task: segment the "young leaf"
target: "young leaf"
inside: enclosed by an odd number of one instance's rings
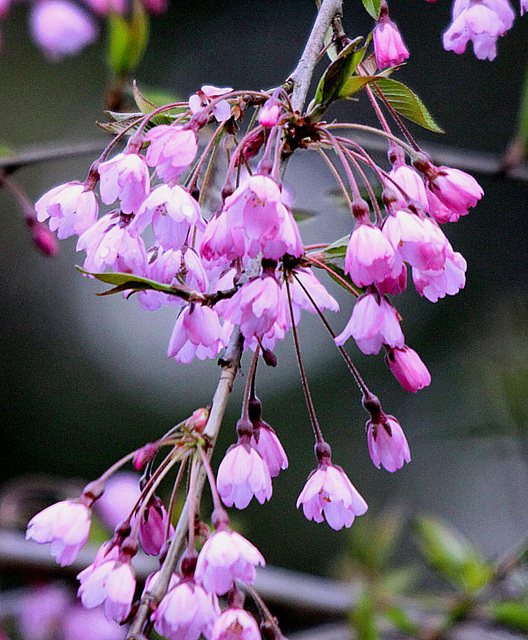
[[[413,635],[418,635],[420,628],[418,624],[413,620],[412,620],[404,609],[396,606],[394,606],[383,611],[382,615],[393,625],[400,631],[406,634]]]
[[[373,19],[377,20],[379,18],[380,10],[381,0],[362,0],[365,8],[370,15],[371,15]]]
[[[425,128],[438,133],[443,133],[443,131],[436,123],[429,112],[420,99],[414,92],[401,82],[388,78],[380,78],[373,87],[374,92],[380,95],[380,92],[394,109],[401,115]]]
[[[124,77],[136,68],[142,58],[148,39],[148,16],[139,0],[134,0],[131,19],[127,19],[117,14],[110,14],[109,21],[108,61],[111,68],[117,77]]]
[[[114,285],[114,288],[100,295],[107,295],[127,290],[141,291],[144,290],[153,290],[169,294],[176,295],[185,299],[189,297],[190,290],[180,287],[176,287],[139,276],[127,273],[113,272],[91,273],[79,266],[75,266],[82,274],[91,276],[104,283]]]
[[[350,238],[350,234],[337,240],[321,251],[329,256],[333,258],[345,258],[346,251]]]
[[[141,112],[145,115],[149,114],[156,109],[156,105],[145,97],[140,91],[135,80],[133,82],[133,93],[135,101],[137,105]]]
[[[505,601],[492,605],[492,615],[496,622],[519,630],[528,631],[528,607],[525,603],[517,601]]]

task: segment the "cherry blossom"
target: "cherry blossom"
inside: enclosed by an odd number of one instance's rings
[[[374,464],[378,469],[382,465],[387,471],[394,472],[402,467],[405,462],[410,462],[410,453],[408,444],[402,429],[397,420],[392,416],[383,416],[382,421],[378,422],[371,420],[367,421],[367,434],[369,453]]]

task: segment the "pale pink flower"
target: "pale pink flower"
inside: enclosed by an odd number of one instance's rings
[[[190,110],[195,114],[208,105],[213,99],[234,91],[231,87],[225,87],[223,88],[212,85],[203,85],[200,91],[190,97],[188,102]],[[229,102],[226,100],[221,100],[213,107],[212,111],[217,121],[222,122],[228,120],[231,115],[231,108]]]
[[[139,487],[139,476],[133,473],[123,472],[119,472],[110,477],[105,484],[103,495],[95,502],[94,507],[95,512],[103,521],[107,526],[113,529],[124,520],[130,516],[132,510],[141,494]]]
[[[137,153],[129,152],[124,152],[100,164],[98,170],[100,177],[100,192],[102,201],[106,204],[113,204],[118,198],[121,212],[128,214],[137,212],[150,191],[150,177],[147,165],[144,158]]]
[[[210,307],[196,304],[192,306],[186,306],[177,319],[168,347],[167,356],[173,358],[178,362],[187,364],[196,357],[201,360],[215,357],[226,345],[231,329],[229,325],[221,326],[218,316],[215,310]]]
[[[430,182],[429,187],[433,193],[443,204],[455,214],[460,215],[467,215],[469,207],[474,207],[484,194],[482,187],[479,184],[471,175],[461,170],[447,167],[439,167],[437,175]]]
[[[197,152],[197,140],[195,132],[182,125],[171,126],[167,125],[159,125],[149,130],[145,135],[145,141],[150,142],[146,155],[146,162],[151,167],[155,167],[157,175],[166,183],[173,181],[193,162]]]
[[[202,587],[189,580],[183,580],[167,592],[153,615],[154,627],[159,634],[171,640],[198,640],[202,634],[207,640],[210,639],[214,622],[220,614],[217,596],[206,592]]]
[[[395,261],[395,250],[379,228],[367,223],[357,222],[349,241],[345,257],[345,273],[349,274],[352,280],[357,286],[364,287],[383,280],[391,276]]]
[[[254,426],[253,434],[251,438],[250,445],[257,450],[265,462],[271,477],[275,477],[279,475],[280,471],[288,468],[289,462],[285,451],[281,443],[274,430],[268,424],[259,419]]]
[[[52,505],[35,515],[29,522],[26,534],[26,540],[31,539],[39,543],[51,543],[50,550],[51,554],[56,557],[57,563],[63,566],[73,563],[80,550],[85,544],[88,538],[90,529],[90,509],[84,504],[70,500],[66,500]]]
[[[140,522],[139,535],[141,546],[145,554],[155,556],[159,554],[166,540],[166,534],[169,517],[166,509],[159,499],[155,497],[151,501],[144,512]],[[169,536],[173,532],[173,528],[170,524],[169,531]]]
[[[212,631],[211,640],[261,640],[261,635],[257,624],[254,618],[244,610],[239,608],[227,608],[216,620]]]
[[[114,569],[118,563],[118,553],[117,547],[115,547],[116,551],[111,551],[106,555],[107,559],[96,560],[93,564],[89,566],[78,574],[77,578],[80,582],[78,594],[84,607],[90,609],[100,605],[104,603],[106,596],[106,581],[108,576]]]
[[[118,562],[106,578],[105,585],[105,596],[104,609],[106,617],[118,623],[124,622],[127,618],[130,612],[136,586],[136,578],[129,562]]]
[[[141,237],[132,237],[128,230],[127,222],[120,216],[110,212],[101,218],[78,238],[77,251],[85,250],[87,255],[83,267],[90,272],[101,272],[107,267],[115,268],[119,271],[135,273],[141,275],[145,274],[147,258],[144,243]]]
[[[88,13],[84,11],[81,7],[66,0],[42,0],[33,4],[30,15],[30,30],[33,39],[51,61],[55,62],[68,55],[74,55],[96,39],[98,35],[98,28],[96,23]]]
[[[262,107],[259,113],[259,122],[262,126],[270,128],[276,125],[279,120],[281,113],[281,106],[279,100],[273,97],[267,100]]]
[[[154,235],[164,249],[181,249],[187,239],[191,227],[198,223],[204,228],[205,224],[201,217],[200,207],[197,201],[184,189],[178,185],[171,186],[164,184],[154,189],[143,202],[130,226],[129,231],[132,235],[140,235],[150,222],[152,224]]]
[[[402,349],[390,349],[387,354],[386,360],[392,372],[404,389],[411,392],[415,392],[430,384],[431,380],[431,376],[427,368],[417,353],[412,349],[405,345]]]
[[[429,204],[428,211],[431,217],[438,223],[442,224],[448,222],[455,222],[459,219],[460,215],[459,213],[455,212],[447,207],[440,200],[430,189],[427,189],[427,198]]]
[[[302,504],[305,517],[319,523],[325,519],[331,528],[338,530],[344,526],[350,527],[356,515],[364,515],[368,508],[366,502],[352,484],[342,469],[330,464],[321,464],[316,470],[311,473],[297,501],[297,509]]]
[[[49,227],[51,231],[57,230],[57,235],[60,240],[75,234],[80,235],[96,222],[98,213],[98,202],[93,190],[85,188],[84,184],[73,181],[55,187],[42,196],[35,204],[38,222],[42,222],[49,218]]]
[[[254,449],[241,443],[229,449],[219,466],[217,477],[218,491],[222,500],[226,506],[234,506],[239,509],[243,509],[247,507],[254,495],[261,505],[272,496],[272,485],[269,471],[261,455]]]
[[[524,11],[528,11],[528,0],[520,0],[520,10],[521,16],[526,12]]]
[[[206,541],[199,554],[195,572],[195,579],[210,593],[221,595],[227,593],[233,586],[236,579],[248,584],[252,584],[255,579],[257,566],[265,566],[265,560],[257,548],[241,535],[233,531],[225,530],[219,530],[211,535]]]
[[[385,298],[373,293],[369,293],[360,297],[355,304],[352,315],[343,332],[334,339],[338,346],[343,345],[349,337],[353,336],[360,349],[366,354],[374,354],[378,353],[383,344],[393,347],[403,348],[404,344],[404,338],[396,311]]]
[[[406,198],[398,188],[394,188],[400,207],[406,207],[412,201],[417,202],[428,212],[428,201],[424,181],[420,174],[413,168],[403,162],[400,162],[395,164],[389,175],[396,184],[401,187],[406,196]]]
[[[400,64],[409,57],[409,53],[404,43],[401,35],[395,23],[388,18],[388,16],[382,16],[378,21],[373,32],[373,39],[376,61],[378,68],[379,69]]]
[[[465,274],[467,267],[467,262],[461,254],[449,248],[448,254],[443,268],[437,271],[421,271],[415,268],[412,271],[413,281],[418,292],[432,302],[435,302],[447,295],[454,295],[465,286]]]
[[[388,472],[394,472],[402,467],[405,462],[410,462],[410,452],[408,444],[402,429],[397,420],[392,416],[384,416],[384,421],[381,423],[374,423],[371,419],[366,424],[369,453],[374,464],[379,469],[381,464]]]
[[[293,315],[296,326],[300,320],[301,308],[311,313],[317,313],[312,300],[320,310],[328,309],[335,312],[339,312],[339,304],[329,293],[313,273],[311,269],[300,268],[296,268],[294,272],[294,276],[289,283],[290,293],[292,301]],[[288,308],[288,300],[286,286],[283,282],[281,293],[282,293],[284,307]],[[292,324],[290,318],[288,318],[288,325]]]

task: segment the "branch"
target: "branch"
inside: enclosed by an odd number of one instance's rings
[[[127,640],[137,640],[144,638],[143,629],[152,607],[156,607],[166,592],[171,577],[176,568],[189,526],[189,508],[191,501],[195,501],[203,490],[206,478],[205,470],[201,464],[197,475],[194,495],[188,495],[181,514],[165,560],[155,584],[152,589],[143,596],[137,614],[129,629]],[[227,404],[239,366],[243,347],[243,337],[239,329],[235,328],[223,358],[220,362],[222,366],[222,371],[213,400],[210,414],[204,434],[212,445],[209,449],[207,456],[211,457],[220,428]]]
[[[342,7],[342,0],[324,0],[322,4],[304,50],[302,55],[295,69],[288,78],[287,82],[292,88],[292,96],[291,100],[294,110],[301,111],[306,99],[314,69],[316,65],[320,51],[324,45],[324,38],[333,21],[336,16],[341,15]]]

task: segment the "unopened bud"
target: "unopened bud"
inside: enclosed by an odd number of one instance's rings
[[[50,257],[58,256],[59,250],[58,243],[54,235],[43,225],[37,222],[35,222],[30,225],[30,230],[31,238],[36,247],[40,250],[43,255]]]
[[[203,433],[208,421],[209,417],[209,409],[205,408],[200,408],[195,410],[191,416],[186,422],[187,427],[191,430],[195,431],[199,433]]]
[[[133,459],[133,464],[136,470],[140,470],[144,468],[145,465],[153,459],[157,452],[159,447],[157,443],[149,443],[142,447],[141,449],[137,450]]]
[[[276,367],[277,365],[277,358],[274,353],[270,349],[264,348],[262,350],[262,356],[264,361],[267,366]]]

